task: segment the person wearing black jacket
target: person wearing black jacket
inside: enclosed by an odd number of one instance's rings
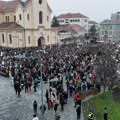
[[[37,113],[37,102],[35,100],[33,104],[34,115],[38,114]]]
[[[77,116],[77,120],[80,120],[81,114],[81,106],[79,105],[77,105],[77,110],[76,108]]]
[[[108,111],[107,107],[106,106],[104,109],[104,120],[109,120],[107,119]]]
[[[56,102],[54,106],[54,109],[55,113],[56,113],[59,106],[60,105]]]
[[[78,98],[77,105],[81,106],[81,102],[80,98]]]
[[[46,103],[48,103],[49,95],[49,93],[47,89],[45,95],[46,99]]]

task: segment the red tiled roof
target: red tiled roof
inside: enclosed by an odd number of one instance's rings
[[[84,32],[85,28],[79,25],[75,24],[66,24],[64,25],[59,25],[61,26],[57,27],[57,29],[60,33],[60,31],[66,31],[66,30],[76,33],[79,31],[82,31],[83,30]]]
[[[99,24],[95,21],[89,21],[89,24]]]
[[[62,14],[56,17],[59,19],[62,18],[89,18],[85,16],[80,13],[68,13],[66,14]]]
[[[4,22],[0,24],[0,29],[22,29],[24,28],[15,22]]]
[[[83,31],[81,30],[85,31],[85,28],[77,24],[74,24],[70,25],[71,29],[76,32],[81,31]]]
[[[17,7],[19,3],[19,0],[14,0],[12,1],[0,1],[0,12],[8,12],[15,11],[15,10]]]

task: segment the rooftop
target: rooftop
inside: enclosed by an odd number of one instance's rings
[[[89,24],[99,24],[95,21],[89,21]]]
[[[11,1],[0,1],[0,12],[11,12],[15,11],[19,3],[24,7],[27,5],[30,0],[25,0],[27,1],[23,2],[20,0],[13,0]]]
[[[62,14],[56,17],[59,19],[62,18],[89,18],[84,15],[80,13],[68,13],[66,14]]]
[[[0,24],[0,29],[22,29],[24,28],[15,22],[4,22]]]

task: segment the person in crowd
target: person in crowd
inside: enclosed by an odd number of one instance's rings
[[[56,113],[58,109],[59,105],[57,102],[55,102],[54,107],[54,112]]]
[[[37,101],[35,100],[33,104],[34,115],[37,115]]]
[[[39,120],[39,118],[35,115],[33,115],[33,119],[31,120]]]
[[[77,105],[77,110],[76,108],[77,116],[77,120],[80,120],[81,114],[81,106],[79,105]]]
[[[77,105],[78,100],[78,96],[76,95],[74,96],[74,100],[75,106],[74,107],[78,106]]]
[[[46,105],[44,104],[40,106],[41,113],[45,114],[46,109]]]
[[[46,103],[48,103],[49,95],[48,89],[47,88],[45,95],[46,99]]]
[[[104,120],[108,120],[108,110],[106,106],[104,109],[104,115],[103,116]]]

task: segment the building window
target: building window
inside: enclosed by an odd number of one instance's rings
[[[19,19],[22,20],[22,17],[20,13],[19,15]]]
[[[8,21],[9,23],[9,16],[7,16],[5,18],[7,23]]]
[[[42,24],[43,20],[42,22],[43,17],[42,19],[43,15],[41,10],[39,13],[39,23]]]
[[[87,22],[87,19],[84,19],[84,22]]]
[[[31,43],[30,38],[30,36],[28,36],[28,43],[30,44]]]
[[[29,22],[29,14],[27,14],[27,19]]]
[[[4,34],[2,34],[2,43],[4,43],[5,42],[4,38]]]
[[[12,44],[12,36],[13,35],[9,34],[9,43]]]
[[[117,15],[117,19],[119,19],[119,15]]]
[[[9,15],[8,17],[8,23],[9,21]]]
[[[42,0],[39,0],[39,4],[42,4]]]
[[[16,16],[14,14],[14,21],[16,21]]]
[[[78,19],[78,22],[80,22],[80,19]]]
[[[110,26],[110,29],[112,29],[112,26]]]
[[[112,31],[110,31],[109,33],[111,36],[112,32]]]
[[[65,19],[65,23],[69,23],[69,20],[67,19]]]
[[[47,16],[47,21],[49,21],[49,16]]]
[[[5,18],[7,23],[7,16]]]

